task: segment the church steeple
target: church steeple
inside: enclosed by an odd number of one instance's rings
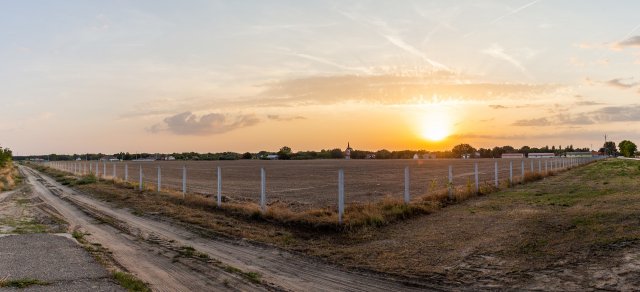
[[[350,156],[353,149],[350,147],[350,143],[348,141],[348,145],[345,151],[345,159],[350,159]]]

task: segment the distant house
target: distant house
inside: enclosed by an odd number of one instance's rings
[[[592,156],[591,152],[566,152],[566,157],[570,157],[574,158],[579,157],[592,157]]]
[[[270,154],[266,156],[266,159],[271,160],[278,160],[278,158],[279,158],[277,154]]]
[[[419,159],[419,155],[418,154],[414,154],[413,159],[415,160]]]
[[[554,158],[555,156],[555,154],[553,153],[529,153],[528,156],[528,158]]]
[[[428,154],[423,154],[423,159],[436,159],[436,154],[432,154],[426,153]]]
[[[74,160],[78,161],[81,161],[82,159],[79,157]]]
[[[376,155],[374,154],[367,154],[365,157],[365,159],[376,159]]]
[[[177,159],[173,156],[168,156],[164,158],[164,160],[171,161],[175,160]]]
[[[463,159],[467,159],[471,158],[471,154],[465,154],[467,153],[461,155],[462,160]]]
[[[115,162],[120,161],[119,159],[113,156],[105,156],[100,159],[100,161],[104,161]]]
[[[522,153],[505,153],[501,155],[501,158],[513,159],[517,159],[524,158],[524,154]]]

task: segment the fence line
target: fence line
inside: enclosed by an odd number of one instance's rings
[[[48,166],[77,175],[83,175],[92,174],[100,178],[118,180],[129,181],[129,164],[138,166],[137,185],[139,190],[148,189],[155,184],[155,189],[159,192],[163,190],[181,190],[184,199],[188,193],[211,194],[211,197],[216,196],[216,205],[222,208],[222,188],[223,174],[221,166],[217,166],[215,170],[203,168],[189,168],[183,164],[181,168],[157,166],[157,177],[154,181],[151,176],[145,178],[145,169],[152,173],[153,165],[134,162],[112,162],[112,175],[107,174],[107,162],[89,162],[47,162]],[[446,187],[449,199],[453,199],[461,184],[459,179],[467,176],[467,190],[471,191],[471,179],[473,179],[473,190],[478,194],[481,190],[481,184],[490,185],[492,180],[495,187],[499,189],[501,173],[506,170],[500,166],[505,164],[495,160],[493,166],[493,175],[491,175],[491,167],[486,167],[482,160],[475,160],[472,165],[463,165],[456,168],[461,173],[454,177],[454,164],[448,165],[448,176]],[[525,168],[525,160],[521,160],[521,172],[519,177],[514,177],[514,160],[508,160],[508,186],[512,186],[518,182],[524,182],[527,174],[549,175],[549,173],[576,167],[600,159],[599,157],[591,157],[587,158],[562,158],[538,159],[538,165],[536,170],[534,159],[530,160],[528,174]],[[343,220],[345,199],[345,172],[344,168],[338,168],[338,199],[337,206],[340,224]],[[404,188],[402,194],[404,204],[410,204],[412,192],[420,192],[412,188],[412,175],[419,175],[412,171],[412,167],[404,165]],[[266,168],[260,166],[260,176],[259,201],[261,213],[266,213],[268,208]],[[189,180],[188,174],[194,176],[204,175],[210,183],[203,184],[196,179]],[[432,185],[437,185],[438,175],[435,175],[432,180]],[[226,196],[242,197],[227,191]],[[436,186],[425,194],[438,191]],[[274,192],[281,195],[283,191],[272,190],[268,193]],[[291,190],[304,192],[304,188]],[[251,184],[249,180],[244,180],[244,184]],[[182,179],[178,178],[181,169]],[[349,172],[354,175],[360,174],[356,172]],[[331,182],[323,186],[332,186]],[[472,171],[465,173],[465,168]],[[480,164],[484,165],[481,172]],[[124,169],[119,173],[118,168]],[[544,173],[542,166],[544,159]],[[117,176],[122,173],[122,177]]]

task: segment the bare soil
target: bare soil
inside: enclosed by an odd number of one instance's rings
[[[161,168],[161,188],[182,191],[183,166],[187,168],[187,192],[214,195],[217,189],[217,167],[221,167],[223,194],[227,199],[258,202],[260,195],[260,168],[265,168],[267,175],[267,197],[270,202],[285,202],[292,210],[303,210],[333,206],[337,205],[338,169],[345,169],[345,191],[347,204],[376,202],[386,197],[402,198],[404,189],[404,167],[410,167],[410,191],[413,197],[418,197],[437,193],[446,188],[448,181],[448,167],[453,166],[454,186],[463,187],[475,183],[474,172],[474,164],[478,164],[480,185],[494,185],[495,177],[495,163],[498,163],[498,177],[501,185],[505,185],[510,173],[510,164],[512,164],[514,181],[520,181],[522,177],[522,164],[526,174],[550,171],[561,166],[561,159],[476,159],[472,160],[452,159],[422,160],[321,160],[287,161],[246,160],[232,161],[166,161],[144,162],[63,162],[67,170],[78,170],[85,173],[91,170],[95,173],[97,164],[99,176],[114,177],[124,180],[126,164],[128,182],[138,183],[142,167],[144,185],[154,189],[157,187],[158,168]]]

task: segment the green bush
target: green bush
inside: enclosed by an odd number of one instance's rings
[[[2,167],[6,166],[6,164],[12,161],[12,151],[9,149],[0,147],[0,167]]]

